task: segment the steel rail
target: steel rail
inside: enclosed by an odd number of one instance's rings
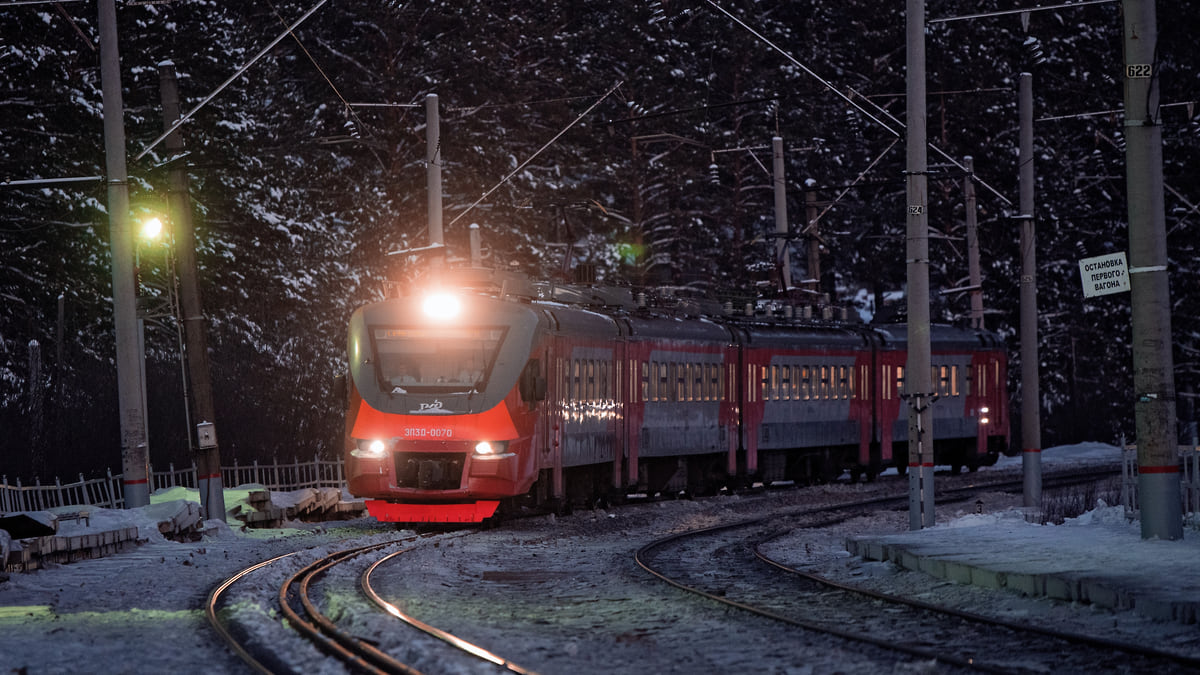
[[[989,626],[996,626],[1022,633],[1033,633],[1056,639],[1100,648],[1115,649],[1137,655],[1168,660],[1192,667],[1200,667],[1200,658],[1166,652],[1128,642],[1098,638],[1089,635],[1007,620],[905,597],[876,591],[847,584],[795,568],[773,558],[762,552],[761,547],[793,531],[779,531],[754,545],[754,553],[759,560],[785,573],[797,576],[819,585],[889,603],[905,605],[917,609],[938,613]],[[822,524],[805,526],[801,529],[823,526]]]
[[[893,503],[902,504],[907,499],[902,496],[881,496],[874,498],[821,506],[784,510],[768,516],[755,517],[699,529],[676,533],[645,545],[635,553],[635,560],[640,567],[655,577],[676,588],[749,613],[801,628],[839,637],[851,641],[869,644],[887,650],[982,672],[1009,673],[1009,669],[920,647],[899,644],[894,641],[839,629],[828,624],[789,617],[692,586],[673,578],[650,562],[651,555],[655,550],[689,537],[743,528],[768,526],[768,521],[847,510],[851,511]],[[999,489],[1021,489],[1023,479],[1002,479],[943,490],[938,493],[939,503],[963,500],[982,490]],[[1047,487],[1064,487],[1117,474],[1115,469],[1084,469],[1083,476],[1063,473],[1048,479]],[[958,618],[973,620],[953,610],[926,603],[910,605],[915,608]],[[847,519],[848,515],[840,514],[803,526],[805,528],[825,527]],[[1018,624],[1010,626],[988,620],[986,625],[995,625],[1026,632],[1040,632]],[[1100,641],[1091,645],[1102,648],[1114,648],[1118,646]],[[1070,638],[1042,632],[1046,637],[1068,640]],[[775,532],[768,537],[768,541],[785,533]],[[1145,656],[1158,657],[1159,653],[1141,653]],[[892,597],[882,596],[876,599],[892,601]],[[856,592],[854,588],[845,588],[844,592]],[[1177,658],[1170,654],[1160,654],[1166,658]],[[755,555],[762,558],[755,545]]]
[[[889,502],[904,503],[908,497],[887,497],[842,504],[831,507],[814,507],[782,516],[778,514],[742,520],[730,523],[677,533],[650,543],[639,549],[635,555],[635,561],[643,569],[655,577],[676,588],[724,605],[795,627],[841,638],[849,641],[868,644],[892,652],[899,652],[918,658],[989,673],[1007,673],[1011,672],[956,657],[944,655],[932,650],[900,644],[868,635],[841,630],[828,625],[785,616],[766,609],[727,598],[678,581],[648,562],[651,551],[688,537],[766,524],[767,520],[856,506],[876,505]]]
[[[420,671],[398,660],[374,646],[339,628],[315,607],[308,596],[309,585],[331,568],[364,553],[395,544],[395,540],[338,551],[318,560],[296,572],[281,586],[278,596],[280,609],[293,627],[324,651],[340,659],[355,670],[371,673],[400,673],[404,675],[422,675]],[[289,597],[295,591],[300,603],[308,618],[303,617],[293,608]]]
[[[376,591],[371,583],[371,577],[381,565],[403,554],[410,549],[406,549],[388,554],[371,564],[360,577],[360,588],[369,599],[389,614],[426,634],[441,640],[466,653],[520,675],[536,675],[536,671],[521,666],[480,646],[465,640],[453,634],[421,621],[403,611],[396,605],[387,601]]]
[[[264,561],[245,569],[216,586],[209,594],[206,603],[206,615],[211,626],[233,651],[236,655],[257,672],[267,674],[275,672],[255,658],[235,636],[226,624],[220,619],[216,608],[222,596],[232,585],[246,576],[262,568],[298,553],[294,551]]]

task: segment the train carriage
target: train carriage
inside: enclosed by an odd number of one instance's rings
[[[621,321],[625,325],[628,362],[631,370],[630,386],[623,401],[627,418],[629,466],[626,485],[651,492],[661,491],[680,472],[686,474],[686,484],[698,492],[712,492],[714,482],[737,472],[737,422],[736,392],[728,376],[736,367],[737,352],[730,328],[702,318],[647,315],[626,317]]]
[[[831,480],[847,469],[871,477],[890,464],[906,468],[906,406],[902,404],[906,334],[903,326],[873,326],[642,307],[627,290],[531,284],[518,277],[479,270],[445,272],[443,282],[361,308],[351,318],[348,335],[349,381],[346,446],[350,493],[367,499],[368,511],[380,520],[402,522],[476,522],[493,516],[500,506],[531,505],[558,509],[634,492],[656,493],[677,487],[700,493],[756,481]],[[1008,442],[1004,347],[991,333],[934,327],[935,447],[941,460],[974,468],[995,458]]]
[[[563,304],[560,298],[543,309],[548,318],[545,348],[540,354],[549,368],[550,384],[547,400],[541,409],[548,424],[548,433],[541,453],[543,478],[539,500],[561,502],[567,493],[594,492],[604,489],[616,479],[625,452],[623,422],[619,407],[619,366],[623,357],[619,328],[613,317],[599,312]]]
[[[751,325],[744,329],[743,357],[746,386],[742,443],[746,450],[748,472],[762,474],[763,479],[832,480],[861,456],[866,459],[870,440],[871,414],[868,392],[871,357],[870,334],[861,327],[802,325]]]
[[[931,358],[931,409],[933,413],[935,464],[950,465],[956,474],[964,465],[971,470],[994,463],[1009,441],[1008,399],[1006,378],[1007,357],[999,338],[987,331],[935,324],[930,327]],[[908,407],[904,404],[907,349],[907,326],[902,323],[875,327],[880,340],[877,352],[878,395],[876,400],[877,436],[883,451],[881,459],[884,464],[890,463],[903,471],[908,465]]]

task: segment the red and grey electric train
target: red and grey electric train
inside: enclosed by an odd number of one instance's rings
[[[632,493],[655,493],[676,487],[699,494],[753,482],[831,480],[844,472],[871,477],[889,466],[907,469],[907,407],[902,400],[906,349],[905,325],[869,325],[642,307],[627,290],[530,283],[514,276],[461,270],[473,279],[371,304],[356,310],[350,321],[346,466],[350,493],[367,499],[369,513],[383,522],[478,522],[493,516],[501,505],[564,507]],[[994,333],[937,325],[931,330],[935,460],[958,470],[993,463],[1009,441],[1005,348]]]

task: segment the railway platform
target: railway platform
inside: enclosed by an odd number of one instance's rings
[[[846,551],[867,561],[889,561],[901,567],[957,583],[995,589],[1005,589],[1030,596],[1085,603],[1116,610],[1129,610],[1154,620],[1196,624],[1200,619],[1200,572],[1196,571],[1200,552],[1200,534],[1188,529],[1180,541],[1141,540],[1137,523],[1125,523],[1117,507],[1104,523],[1100,519],[1056,525],[1036,525],[1017,518],[998,521],[989,516],[964,518],[948,525],[897,534],[856,536],[846,540]]]

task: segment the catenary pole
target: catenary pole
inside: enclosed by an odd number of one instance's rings
[[[100,44],[103,122],[105,140],[106,174],[112,262],[114,323],[119,416],[125,507],[132,508],[148,505],[150,488],[149,457],[142,392],[144,384],[140,369],[133,256],[133,240],[130,219],[128,186],[115,0],[98,0],[98,21]]]
[[[907,299],[907,359],[904,377],[904,393],[909,405],[908,425],[910,530],[934,526],[934,471],[931,380],[931,354],[930,329],[926,102],[924,22],[925,0],[907,0],[906,13],[906,161],[907,223],[906,264],[908,288]]]
[[[785,176],[783,138],[776,136],[772,138],[773,156],[774,207],[776,231],[776,259],[780,272],[782,291],[786,293],[790,290],[792,285],[790,261],[790,244],[788,236],[789,230],[787,218],[787,206]]]
[[[820,233],[816,190],[808,189],[805,194],[806,217],[807,223],[805,230],[808,239],[807,262],[807,288],[810,292],[810,299],[819,297],[821,272],[820,247]],[[810,177],[806,182],[806,186],[810,188],[816,185],[816,181]]]
[[[1033,117],[1032,74],[1024,72],[1019,75],[1018,107],[1019,111],[1019,205],[1021,225],[1019,244],[1021,255],[1020,291],[1021,381],[1023,504],[1027,509],[1040,509],[1042,488],[1041,481],[1041,450],[1039,358],[1037,319],[1036,247],[1034,203]]]
[[[180,302],[185,334],[187,371],[199,430],[196,456],[197,478],[202,510],[206,519],[222,520],[225,509],[218,438],[215,429],[215,409],[212,389],[205,320],[199,287],[195,249],[196,245],[187,173],[179,162],[175,162],[168,173],[168,200],[177,258],[180,284]],[[185,143],[177,123],[181,113],[175,64],[167,61],[160,63],[160,91],[163,107],[164,129],[174,131],[164,140],[164,147],[172,157],[184,152]]]
[[[968,276],[970,307],[970,326],[975,329],[984,329],[982,283],[977,218],[977,200],[975,191],[973,171],[973,156],[964,156],[962,165],[967,169],[963,184],[964,192],[966,236],[968,253]]]
[[[1172,341],[1162,165],[1162,144],[1159,102],[1156,11],[1155,0],[1124,0],[1122,16],[1124,27],[1124,97],[1129,227],[1129,266],[1131,295],[1136,436],[1138,459],[1138,485],[1142,539],[1182,539],[1181,485],[1176,433],[1176,396],[1173,378]]]
[[[429,93],[426,98],[426,135],[427,211],[429,246],[444,246],[442,205],[441,162],[438,95]],[[435,256],[432,260],[441,261],[441,256]]]

